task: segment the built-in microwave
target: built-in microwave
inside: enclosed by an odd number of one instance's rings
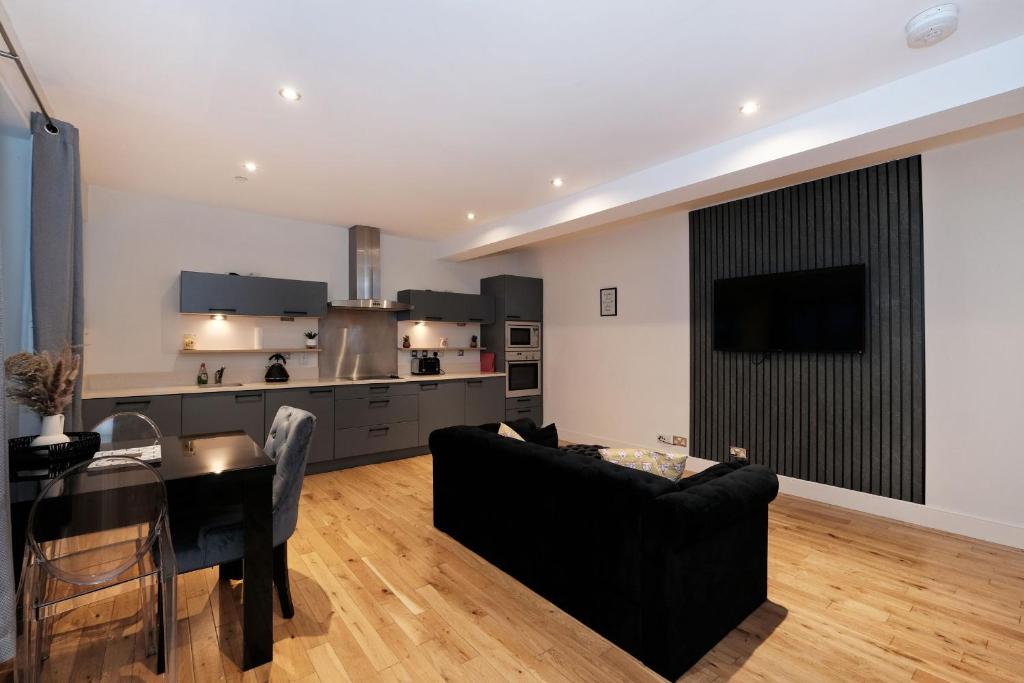
[[[541,395],[542,375],[541,353],[536,351],[507,351],[505,367],[506,375],[506,398]]]
[[[541,347],[541,327],[540,323],[532,322],[506,322],[506,350],[531,350],[540,351]]]

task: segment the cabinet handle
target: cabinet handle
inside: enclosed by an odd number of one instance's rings
[[[467,384],[482,384],[483,380],[477,379],[470,379],[466,380]]]
[[[329,394],[333,393],[333,389],[310,389],[308,393],[312,395],[321,394]]]
[[[114,405],[117,406],[139,405],[143,405],[143,406],[151,404],[151,399],[143,399],[141,400],[127,400],[115,401]]]
[[[257,393],[255,394],[236,394],[234,395],[236,402],[253,402],[257,401],[262,400],[262,393]]]
[[[522,316],[518,315],[508,314],[506,314],[506,318],[511,319],[521,319]]]
[[[391,427],[385,426],[381,427],[370,428],[367,432],[370,434],[382,432],[387,433]]]
[[[444,317],[440,316],[424,316],[424,319],[428,321],[442,321]]]
[[[520,403],[524,403],[529,402],[533,399],[530,398],[519,398],[515,400]]]
[[[437,383],[430,383],[428,384],[421,384],[420,386],[421,390],[435,390],[439,387]]]
[[[372,393],[374,392],[385,393],[389,391],[391,387],[389,385],[385,385],[375,386],[371,385],[368,390]]]
[[[290,310],[284,310],[282,315],[291,316],[303,316],[308,315],[308,311]]]
[[[211,312],[233,313],[237,312],[237,308],[216,308],[212,307],[207,309]]]
[[[475,317],[469,317],[468,320],[470,322],[483,322],[485,318]]]
[[[390,399],[379,399],[377,400],[370,400],[369,403],[370,406],[377,405],[382,405],[386,406],[390,404]]]
[[[516,412],[519,414],[528,414],[532,412],[532,409],[521,409]]]

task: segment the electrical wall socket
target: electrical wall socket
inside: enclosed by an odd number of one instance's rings
[[[748,460],[747,449],[743,447],[731,446],[730,449],[730,455],[742,460]]]
[[[672,438],[672,445],[682,447],[687,447],[687,437],[683,436],[673,435]]]

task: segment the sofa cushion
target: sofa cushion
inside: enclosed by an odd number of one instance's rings
[[[678,487],[680,491],[684,491],[695,486],[707,483],[747,466],[749,464],[740,460],[732,460],[732,461],[715,464],[711,467],[693,475],[679,480]]]
[[[515,430],[506,423],[500,423],[497,435],[520,441],[525,441],[525,439]]]
[[[554,423],[539,429],[531,418],[521,418],[507,423],[489,423],[478,426],[484,431],[497,434],[502,424],[506,425],[511,428],[526,441],[552,448],[558,448],[558,436],[557,429]]]
[[[629,448],[604,448],[599,451],[601,458],[616,465],[648,472],[676,482],[684,476],[686,455],[672,455],[647,449]]]

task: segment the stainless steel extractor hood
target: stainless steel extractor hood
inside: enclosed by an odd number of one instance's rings
[[[330,307],[336,309],[391,312],[411,310],[411,305],[381,298],[381,267],[380,230],[370,226],[357,225],[349,228],[349,299],[330,301]]]

